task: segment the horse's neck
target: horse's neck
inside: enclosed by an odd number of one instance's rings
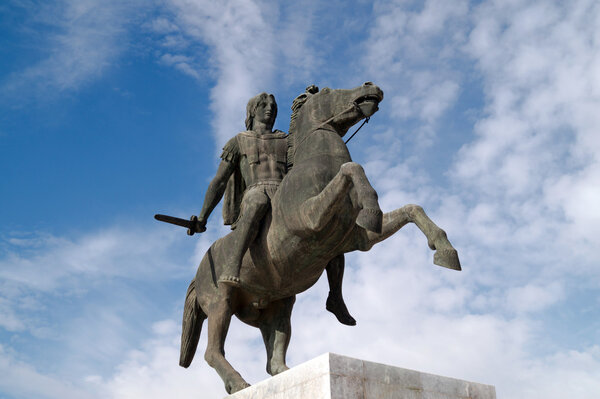
[[[303,131],[304,132],[295,138],[295,148],[294,163],[295,165],[318,156],[322,156],[343,157],[350,161],[350,155],[345,144],[340,136],[331,126],[320,124],[315,124],[315,126]]]

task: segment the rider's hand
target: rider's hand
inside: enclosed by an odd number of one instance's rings
[[[201,216],[197,218],[196,223],[196,232],[201,233],[206,231],[206,225],[207,221]]]
[[[201,233],[206,231],[206,220],[203,218],[198,218],[197,216],[193,215],[190,219],[191,223],[189,229],[188,227],[187,234],[192,237],[195,233]]]

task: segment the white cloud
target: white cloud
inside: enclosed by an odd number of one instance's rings
[[[165,287],[178,281],[184,290],[205,250],[225,229],[216,217],[210,224],[210,231],[201,236],[199,241],[185,239],[184,230],[155,225],[143,226],[122,225],[78,236],[74,238],[35,234],[14,236],[3,239],[0,261],[0,329],[0,334],[7,337],[4,353],[0,353],[0,367],[12,370],[6,373],[6,379],[0,379],[0,392],[22,397],[105,397],[96,393],[98,379],[111,374],[114,367],[123,361],[129,351],[154,333],[150,328],[155,319],[180,307],[180,295],[171,296]],[[156,333],[164,333],[166,326],[160,324],[155,327]],[[37,381],[37,387],[29,387],[27,381]],[[29,352],[41,345],[34,356]],[[38,359],[38,364],[30,365],[31,359]],[[87,396],[78,394],[84,391],[90,392]],[[84,377],[90,375],[94,377],[84,381]],[[71,382],[62,383],[61,379]]]
[[[194,362],[187,370],[178,366],[180,330],[179,323],[172,320],[164,320],[153,324],[153,336],[142,343],[139,349],[129,351],[124,359],[115,369],[115,374],[105,378],[93,376],[87,376],[88,388],[96,392],[101,398],[137,398],[192,397],[201,392],[204,398],[217,398],[227,394],[217,372],[205,363],[203,355],[206,344],[206,326],[205,324]],[[266,355],[262,354],[262,341],[259,330],[247,327],[234,320],[226,345],[227,357],[233,365],[244,370],[244,374],[249,381],[256,382],[263,379]]]
[[[508,190],[511,195],[527,195],[538,190],[545,182],[559,178],[566,173],[571,174],[573,169],[595,167],[600,142],[595,131],[598,116],[587,111],[592,104],[598,105],[599,86],[597,81],[595,69],[598,48],[593,39],[597,33],[593,21],[598,18],[598,6],[592,2],[580,1],[566,6],[550,3],[537,3],[519,2],[482,4],[475,15],[475,26],[470,36],[469,49],[482,71],[487,95],[489,99],[488,116],[477,125],[478,140],[465,147],[456,168],[457,174],[474,184],[481,185],[491,193]]]
[[[8,299],[0,297],[0,326],[8,331],[18,331],[24,329],[24,324],[22,320],[16,315],[14,308],[15,306]]]
[[[165,35],[161,44],[168,50],[160,56],[161,62],[168,64],[197,79],[205,79],[207,75],[216,82],[211,91],[211,107],[215,117],[211,122],[219,150],[228,139],[244,129],[246,104],[251,97],[265,90],[272,92],[274,87],[282,87],[277,81],[282,79],[287,85],[305,80],[311,70],[317,67],[318,61],[308,46],[313,4],[294,5],[276,4],[250,0],[238,1],[226,1],[218,3],[202,0],[168,0],[164,6],[170,17],[160,16],[150,25],[154,33]]]
[[[527,365],[527,369],[523,370],[522,378],[538,382],[527,386],[522,386],[519,390],[513,389],[509,391],[513,397],[524,397],[537,399],[558,398],[569,396],[580,398],[595,398],[600,390],[600,348],[596,345],[581,351],[570,350],[572,351],[561,352],[536,360]]]
[[[480,203],[471,209],[468,225],[478,229],[478,237],[502,240],[506,245],[510,239],[513,264],[509,269],[521,275],[528,271],[516,271],[524,264],[545,260],[539,265],[541,278],[549,280],[557,276],[578,275],[597,276],[598,257],[595,249],[598,245],[600,192],[596,189],[600,176],[600,140],[596,130],[600,124],[599,113],[590,111],[600,106],[597,72],[599,47],[597,40],[600,8],[596,2],[579,1],[564,5],[559,2],[486,2],[476,8],[467,50],[475,60],[481,73],[487,102],[485,116],[475,124],[475,140],[462,146],[451,172],[462,191],[469,192]],[[484,208],[486,217],[484,226],[480,222]]]
[[[363,62],[386,92],[386,102],[392,103],[391,121],[415,120],[424,126],[417,137],[431,139],[441,118],[455,103],[467,77],[454,63],[466,52],[475,62],[484,89],[485,113],[475,124],[475,135],[456,157],[449,184],[442,188],[425,172],[417,153],[399,162],[397,157],[409,138],[395,136],[396,126],[382,129],[368,150],[374,155],[365,168],[378,190],[384,211],[413,201],[422,204],[459,249],[464,270],[459,273],[433,266],[425,238],[412,224],[368,253],[349,256],[344,288],[349,308],[360,324],[353,328],[341,326],[324,309],[327,287],[324,279],[298,299],[293,316],[294,331],[288,360],[291,366],[328,351],[495,385],[502,398],[594,398],[600,389],[600,353],[597,346],[576,347],[559,339],[545,324],[567,300],[578,301],[577,288],[584,284],[598,292],[598,195],[600,139],[597,134],[600,85],[598,46],[599,7],[593,2],[578,1],[563,7],[558,2],[488,1],[476,6],[471,19],[467,2],[428,1],[421,7],[406,3],[377,3],[374,24],[364,46],[370,48]],[[8,255],[0,266],[4,299],[0,304],[3,329],[11,331],[33,328],[18,312],[40,299],[21,300],[24,291],[40,290],[43,296],[96,280],[120,280],[113,292],[133,314],[143,308],[128,280],[157,281],[166,276],[187,281],[193,274],[193,267],[216,236],[225,232],[214,227],[212,236],[202,235],[190,259],[183,259],[181,267],[167,261],[178,238],[144,233],[97,232],[77,240],[37,236],[34,241],[13,240],[11,245],[25,248]],[[263,3],[240,2],[237,8],[226,2],[211,8],[206,2],[174,0],[166,4],[173,16],[157,18],[152,29],[165,36],[162,62],[201,75],[199,59],[207,57],[217,81],[212,94],[219,145],[241,129],[247,99],[269,85],[288,64],[278,62],[280,28],[272,23],[277,11],[265,9]],[[85,316],[69,322],[69,332],[88,332],[98,344],[83,351],[84,339],[76,340],[68,351],[84,353],[80,358],[111,359],[111,373],[89,372],[84,388],[102,397],[133,397],[197,396],[220,397],[225,393],[218,375],[201,359],[206,340],[206,325],[195,362],[188,371],[177,366],[180,309],[135,341],[127,340],[130,329],[140,328],[117,311],[116,299],[107,310],[92,303],[86,309],[107,326],[94,334]],[[266,378],[264,350],[258,330],[233,322],[226,350],[232,362],[251,383]],[[44,375],[11,356],[5,367]],[[193,56],[186,52],[195,44],[206,43],[212,50]],[[301,40],[288,53],[300,54],[308,45]],[[589,322],[580,317],[576,321],[585,327]],[[9,388],[17,391],[17,377]],[[53,379],[40,382],[54,387]]]
[[[592,244],[597,244],[600,231],[600,206],[597,205],[600,198],[600,187],[597,180],[600,176],[600,163],[596,162],[583,170],[572,174],[562,176],[552,182],[548,182],[545,188],[549,207],[556,207],[562,210],[566,218],[570,224],[569,229],[575,236]]]
[[[518,313],[525,312],[535,312],[543,310],[549,306],[554,304],[564,299],[564,290],[560,283],[554,283],[543,287],[532,284],[528,284],[522,287],[514,287],[510,288],[507,294],[508,307]]]
[[[76,90],[101,75],[115,60],[127,46],[126,32],[132,10],[143,3],[131,2],[84,0],[65,0],[51,5],[27,5],[32,31],[42,39],[41,60],[28,66],[21,71],[14,72],[6,78],[2,84],[2,91],[14,101],[20,102],[32,99],[38,100],[60,92]]]
[[[180,31],[178,27],[168,19],[164,17],[157,17],[148,24],[147,24],[150,29],[156,33],[167,34]]]
[[[578,397],[592,399],[599,386],[600,354],[596,346],[577,351],[560,351],[541,357],[531,353],[529,348],[535,344],[538,334],[543,334],[534,318],[504,316],[488,305],[484,314],[469,311],[475,293],[464,275],[431,265],[430,251],[417,249],[425,246],[425,241],[418,232],[408,230],[377,247],[370,253],[350,257],[344,288],[349,309],[358,320],[357,327],[342,326],[323,308],[328,287],[322,278],[309,292],[300,295],[292,316],[294,330],[287,362],[293,366],[328,351],[409,368],[496,385],[499,397],[563,398],[567,392],[577,392]],[[118,398],[143,396],[149,398],[160,398],[168,391],[189,397],[201,389],[205,397],[219,397],[225,394],[220,378],[205,362],[202,356],[206,343],[206,325],[203,331],[197,354],[191,368],[185,371],[177,366],[179,338],[179,321],[166,320],[154,326],[154,337],[142,344],[139,351],[131,351],[112,377],[101,381],[101,387],[107,390],[105,397]],[[259,331],[233,321],[226,344],[227,358],[249,382],[254,383],[267,377],[264,368],[265,355]],[[489,292],[482,295],[495,295]]]
[[[275,70],[275,36],[264,9],[253,1],[227,2],[216,3],[207,1],[173,0],[167,3],[167,7],[174,17],[170,23],[186,36],[191,44],[202,43],[210,47],[209,54],[200,54],[201,61],[210,65],[217,85],[211,90],[211,108],[215,115],[212,124],[219,147],[228,139],[244,128],[245,110],[248,99],[271,85]],[[193,75],[194,67],[186,68],[184,72]]]
[[[103,372],[122,356],[122,351],[138,339],[146,335],[143,326],[153,321],[146,319],[164,310],[159,298],[165,293],[151,291],[156,287],[187,275],[192,259],[179,253],[190,253],[182,250],[187,244],[180,240],[182,232],[158,227],[146,228],[129,226],[103,230],[73,239],[39,235],[7,240],[2,243],[3,251],[0,261],[0,327],[15,347],[26,348],[33,342],[45,342],[38,355],[42,360],[38,373],[48,370],[48,357],[57,356],[51,367],[59,373],[75,374],[89,370]],[[15,356],[21,362],[21,356]]]
[[[32,366],[17,360],[0,345],[0,393],[6,394],[16,398],[36,397],[37,398],[62,398],[66,399],[73,398],[81,398],[83,399],[95,397],[82,389],[69,382],[65,382],[58,378],[42,374],[35,370]]]
[[[8,249],[5,255],[0,261],[0,276],[5,283],[10,283],[15,287],[23,287],[29,290],[50,292],[70,286],[76,291],[73,278],[108,278],[130,276],[135,276],[141,279],[147,279],[162,273],[166,270],[176,271],[177,267],[168,258],[166,251],[178,240],[173,231],[149,231],[133,227],[129,230],[118,228],[106,229],[74,239],[44,235],[35,235],[18,241],[20,248]],[[127,269],[122,267],[128,265]]]
[[[201,77],[199,73],[197,72],[197,68],[193,66],[194,60],[190,57],[182,55],[172,55],[168,53],[164,53],[160,58],[160,62],[168,66],[172,66],[182,72],[196,79],[200,79]]]
[[[476,116],[474,140],[465,144],[453,163],[450,184],[436,186],[415,156],[410,154],[410,138],[386,133],[374,138],[382,143],[374,145],[366,171],[379,191],[384,211],[411,201],[425,206],[433,220],[445,229],[460,252],[464,270],[459,277],[452,277],[448,288],[411,281],[410,289],[423,288],[413,295],[430,306],[406,319],[406,323],[436,327],[408,333],[407,344],[417,354],[430,354],[429,362],[417,366],[449,375],[453,356],[455,369],[498,387],[499,397],[566,397],[573,388],[583,397],[593,397],[599,386],[594,381],[599,360],[596,348],[573,348],[558,335],[544,330],[546,322],[568,301],[577,301],[579,286],[598,290],[598,225],[599,182],[597,121],[598,97],[598,33],[599,7],[593,2],[579,1],[564,7],[560,2],[489,1],[475,7],[473,15],[454,14],[445,21],[465,22],[465,27],[444,25],[443,38],[428,47],[428,33],[418,36],[414,27],[420,15],[428,12],[427,5],[415,12],[408,3],[381,6],[371,38],[372,52],[365,62],[382,75],[375,80],[386,90],[386,101],[392,101],[392,118],[415,118],[434,131],[436,119],[456,100],[455,94],[440,100],[441,107],[436,107],[437,95],[420,97],[409,89],[422,86],[428,94],[443,81],[463,86],[469,79],[455,66],[459,55],[470,72],[465,56],[473,56],[483,85],[486,114]],[[567,370],[551,359],[570,358],[577,359],[567,387],[559,387],[560,373]],[[381,263],[405,263],[393,255],[369,254],[371,270]],[[414,64],[421,51],[434,59],[429,65]],[[431,64],[437,75],[429,81],[418,79]],[[448,348],[435,346],[440,341],[460,349],[461,355],[452,355]],[[410,357],[394,350],[382,354],[393,360]],[[434,334],[441,330],[458,339],[453,344]],[[536,345],[539,339],[552,345],[551,356]],[[414,245],[397,246],[412,251],[423,245],[418,232]],[[361,280],[361,285],[375,284],[382,296],[382,281]],[[422,346],[411,345],[417,336],[424,336]],[[473,336],[461,340],[461,331],[474,331]],[[383,299],[370,308],[370,312],[387,304]],[[582,313],[578,323],[588,327],[590,323]],[[436,112],[420,114],[429,104]],[[446,327],[427,320],[447,321]],[[478,363],[481,374],[469,366]],[[408,226],[399,235],[411,234]],[[451,62],[435,65],[440,58]],[[410,157],[398,161],[398,153]],[[406,77],[417,78],[404,84]],[[441,44],[441,51],[430,51]],[[379,317],[378,326],[386,326]]]
[[[436,136],[436,128],[440,119],[448,109],[452,107],[458,98],[461,79],[460,72],[455,65],[460,54],[460,45],[465,41],[467,24],[466,19],[469,8],[467,0],[451,3],[435,0],[429,0],[424,3],[399,1],[391,2],[376,2],[374,6],[375,20],[370,30],[368,40],[364,43],[366,54],[362,62],[372,80],[386,90],[386,101],[390,103],[390,116],[397,121],[415,120],[419,124],[414,142],[421,146],[431,145]]]

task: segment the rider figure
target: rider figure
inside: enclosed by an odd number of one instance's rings
[[[287,134],[278,130],[272,130],[277,113],[277,105],[272,94],[262,93],[250,99],[247,105],[246,131],[240,133],[228,141],[224,147],[217,173],[209,185],[198,220],[197,231],[204,231],[208,217],[224,195],[223,215],[225,224],[232,225],[234,235],[233,244],[229,251],[230,255],[217,282],[238,287],[242,285],[239,277],[243,256],[256,236],[262,220],[271,207],[271,200],[284,176],[287,172]],[[329,263],[327,270],[331,290],[327,302],[327,309],[336,315],[339,321],[345,324],[354,325],[355,321],[349,314],[342,298],[341,291],[344,263],[342,254]]]

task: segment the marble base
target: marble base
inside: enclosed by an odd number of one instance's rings
[[[231,399],[496,399],[494,386],[465,381],[356,359],[330,353],[327,353],[227,397]]]

